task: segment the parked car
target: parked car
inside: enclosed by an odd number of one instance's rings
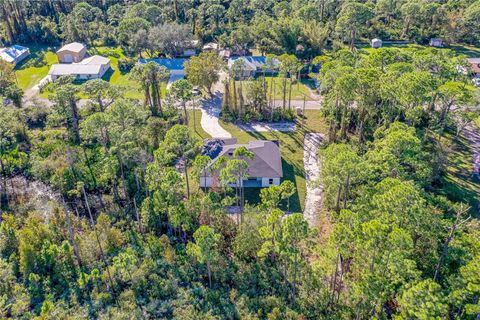
[[[480,87],[480,77],[475,77],[477,78],[473,78],[472,81],[476,87],[477,86]]]

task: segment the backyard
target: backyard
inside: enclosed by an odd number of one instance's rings
[[[55,48],[37,45],[29,45],[30,55],[15,68],[18,85],[24,91],[31,88],[47,75],[51,65],[59,62],[55,53]]]

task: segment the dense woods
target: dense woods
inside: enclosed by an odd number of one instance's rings
[[[415,0],[339,1],[216,0],[134,1],[5,0],[0,3],[0,43],[56,44],[76,40],[95,46],[119,46],[132,57],[174,56],[190,46],[192,40],[219,42],[225,48],[255,49],[279,60],[283,94],[276,115],[272,110],[272,92],[264,76],[242,85],[234,68],[226,75],[223,110],[230,117],[294,119],[290,96],[297,74],[305,64],[318,66],[322,107],[318,116],[325,125],[325,142],[320,150],[322,186],[324,195],[319,226],[309,226],[301,212],[290,212],[290,201],[295,189],[290,179],[260,191],[258,204],[248,204],[243,186],[232,188],[228,184],[248,178],[248,159],[254,156],[244,147],[209,168],[210,159],[202,154],[203,141],[198,136],[186,104],[192,100],[192,86],[199,86],[208,97],[225,63],[213,53],[192,58],[186,69],[187,77],[163,88],[170,72],[155,63],[132,65],[127,77],[138,84],[143,100],[125,97],[124,89],[99,79],[78,84],[68,77],[59,78],[48,98],[52,105],[22,105],[22,96],[11,66],[0,62],[0,95],[14,102],[0,109],[0,318],[31,319],[466,319],[478,319],[480,312],[480,227],[477,208],[467,199],[450,192],[444,178],[463,129],[478,119],[479,92],[462,68],[467,68],[466,58],[453,50],[413,46],[404,48],[356,49],[354,44],[373,37],[427,43],[432,36],[477,46],[480,40],[480,0],[420,1]],[[209,170],[219,171],[219,188],[200,188],[198,181]],[[226,206],[240,207],[239,213],[231,215]]]

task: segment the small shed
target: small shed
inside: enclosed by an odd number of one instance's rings
[[[383,43],[381,39],[375,38],[371,40],[371,47],[376,49],[381,48]]]
[[[202,47],[202,51],[205,52],[215,52],[219,49],[219,45],[217,43],[209,42],[211,43],[207,43]]]
[[[87,50],[86,46],[84,44],[76,42],[74,42],[65,45],[58,50],[57,53],[58,59],[60,63],[77,63],[81,61],[82,61],[86,54]]]
[[[429,42],[429,45],[433,47],[437,47],[440,48],[445,46],[445,44],[444,40],[443,40],[439,38],[431,38]]]

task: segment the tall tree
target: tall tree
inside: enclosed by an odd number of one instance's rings
[[[212,266],[218,261],[219,257],[219,248],[221,240],[221,235],[217,233],[210,227],[202,225],[194,232],[193,237],[196,243],[189,242],[187,245],[187,253],[191,256],[195,258],[198,262],[206,265],[209,285],[210,288],[212,288]]]

